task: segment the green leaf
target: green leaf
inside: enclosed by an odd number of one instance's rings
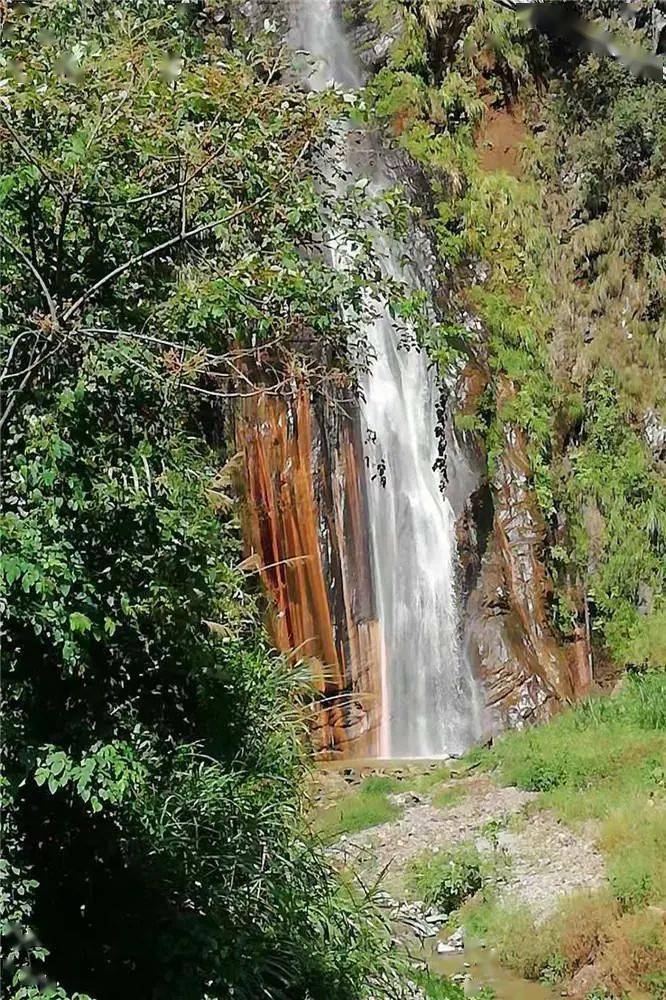
[[[75,632],[87,633],[92,628],[92,622],[85,613],[74,612],[69,615],[69,622],[71,631],[77,633]]]
[[[54,755],[51,759],[50,767],[52,775],[57,777],[59,775],[64,771],[66,763],[66,758],[65,754],[61,753],[57,755]]]

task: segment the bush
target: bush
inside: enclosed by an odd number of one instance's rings
[[[344,344],[377,270],[363,258],[363,227],[354,224],[359,255],[344,275],[319,253],[322,234],[342,212],[334,193],[324,207],[311,179],[335,99],[312,100],[282,79],[280,61],[267,39],[250,39],[206,16],[201,5],[145,0],[64,0],[54,3],[1,5],[3,64],[14,68],[5,79],[0,170],[2,367],[3,502],[0,571],[2,619],[2,876],[3,985],[25,997],[58,980],[57,996],[85,991],[101,1000],[287,997],[296,1000],[399,992],[383,930],[368,903],[346,894],[301,820],[306,769],[298,705],[304,686],[271,648],[264,630],[262,600],[236,568],[241,559],[238,513],[229,478],[233,352],[246,347],[242,364],[270,341],[292,377],[305,337],[353,384]],[[361,210],[352,195],[343,201],[347,220]]]
[[[428,905],[450,914],[482,888],[487,880],[485,872],[487,866],[474,846],[464,845],[452,851],[439,851],[415,860],[410,865],[408,879],[412,891]]]

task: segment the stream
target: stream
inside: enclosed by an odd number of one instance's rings
[[[357,758],[322,764],[317,770],[314,816],[322,815],[326,809],[340,809],[345,801],[358,795],[363,783],[369,779],[392,780],[404,788],[395,799],[415,799],[413,805],[404,805],[405,813],[416,816],[429,809],[428,803],[435,789],[443,782],[463,789],[463,795],[456,804],[441,811],[441,827],[433,827],[433,818],[419,821],[419,827],[406,827],[400,816],[359,833],[344,836],[335,843],[333,855],[342,866],[359,873],[365,884],[372,884],[380,876],[385,897],[381,903],[397,938],[416,961],[425,963],[431,971],[456,981],[472,996],[484,987],[493,989],[496,1000],[554,1000],[560,993],[547,985],[527,980],[501,964],[494,948],[466,933],[464,950],[437,953],[437,941],[446,941],[450,934],[434,923],[432,936],[425,936],[417,928],[425,913],[408,909],[415,905],[404,879],[411,858],[422,856],[425,840],[433,850],[455,846],[456,838],[450,831],[451,822],[464,831],[463,839],[477,837],[489,818],[506,816],[508,810],[520,808],[518,797],[511,805],[516,790],[495,788],[496,805],[492,807],[488,800],[489,781],[463,761],[447,761],[448,779],[442,775],[442,760],[384,760]],[[469,812],[476,796],[478,802],[476,820]],[[354,854],[354,843],[365,843],[366,849]]]
[[[559,994],[543,984],[526,980],[501,964],[492,950],[471,942],[462,952],[442,955],[437,954],[433,946],[428,945],[424,949],[424,959],[432,971],[451,978],[465,975],[464,989],[472,995],[483,987],[488,986],[494,990],[497,1000],[553,1000]]]

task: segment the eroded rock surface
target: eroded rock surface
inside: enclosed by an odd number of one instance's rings
[[[473,495],[459,523],[459,542],[468,585],[471,577],[476,577],[476,584],[469,595],[466,610],[468,656],[473,668],[482,679],[486,697],[489,732],[495,733],[506,727],[521,727],[531,722],[547,720],[561,705],[572,701],[587,678],[578,675],[583,669],[577,660],[575,672],[572,668],[572,660],[558,643],[550,627],[549,608],[551,585],[542,558],[546,528],[534,491],[525,433],[515,425],[507,422],[503,428],[503,446],[490,487],[494,511],[492,529],[484,553],[475,547]],[[482,392],[483,379],[468,376],[468,392]],[[511,400],[513,386],[506,380],[499,391],[505,403]]]
[[[237,443],[244,456],[245,480],[244,529],[250,565],[259,571],[271,603],[270,628],[278,648],[310,664],[315,685],[323,696],[319,711],[313,712],[313,737],[316,750],[323,756],[345,752],[372,753],[379,710],[379,643],[370,569],[362,446],[357,419],[317,409],[305,391],[293,400],[260,395],[247,399],[237,418]]]

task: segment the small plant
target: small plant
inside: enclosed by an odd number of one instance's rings
[[[410,884],[415,893],[428,904],[450,914],[482,888],[486,880],[483,860],[476,848],[472,845],[464,845],[452,851],[439,851],[412,862],[410,873]]]
[[[484,985],[475,995],[474,1000],[496,1000],[497,995],[494,989],[488,985]]]
[[[464,1000],[464,994],[462,989],[447,978],[431,973],[425,973],[416,978],[416,982],[425,1000]]]
[[[499,834],[507,827],[508,817],[504,816],[497,819],[492,819],[482,826],[480,831],[481,835],[487,839],[495,852],[499,847]]]
[[[619,858],[611,869],[610,880],[614,895],[624,910],[631,911],[647,905],[653,893],[653,876],[650,863],[651,859],[642,852],[634,851],[624,858]]]
[[[541,981],[549,985],[555,985],[561,981],[565,976],[567,972],[567,961],[565,957],[557,953],[550,957],[547,964],[542,971],[540,977]]]

